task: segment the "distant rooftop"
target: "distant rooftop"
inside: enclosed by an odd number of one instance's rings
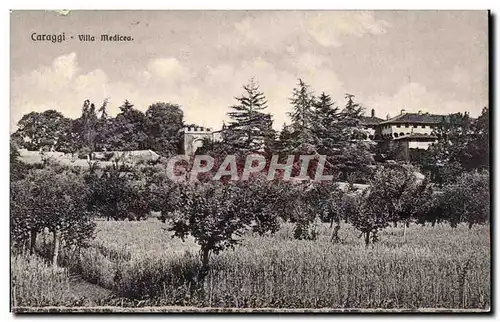
[[[393,124],[408,123],[431,124],[438,124],[442,122],[447,116],[443,115],[439,115],[426,113],[404,113],[379,123],[384,124]]]
[[[383,119],[373,116],[361,116],[360,118],[361,124],[368,125],[376,125],[384,121]]]

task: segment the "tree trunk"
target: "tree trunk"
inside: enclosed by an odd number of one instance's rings
[[[53,249],[53,256],[52,261],[53,267],[56,267],[57,265],[58,256],[59,252],[59,248],[60,238],[58,228],[55,228],[53,231],[54,240]]]
[[[34,252],[36,245],[37,229],[33,228],[32,228],[30,232],[30,254],[32,255]]]
[[[365,244],[366,248],[368,247],[370,240],[370,231],[367,231],[365,234]]]
[[[207,248],[202,248],[201,253],[201,257],[202,265],[199,272],[198,277],[198,283],[200,283],[200,287],[202,287],[205,278],[208,274],[209,270],[209,251],[211,251]]]
[[[338,235],[340,228],[340,221],[337,221],[337,224],[334,229],[332,234],[331,241],[331,242],[335,242],[335,243],[339,242],[340,239]]]
[[[394,228],[397,228],[397,220],[394,220],[393,222]]]
[[[330,222],[330,228],[334,227],[333,226],[334,221],[334,217],[332,215]]]
[[[432,222],[432,225],[430,226],[435,227],[436,223],[436,219],[435,218]]]
[[[44,228],[43,230],[42,228],[43,244],[43,248],[45,252],[47,245],[47,235]]]
[[[473,222],[470,222],[468,226],[469,229],[472,229],[473,225]]]
[[[406,221],[404,224],[403,237],[404,241],[406,241],[406,232],[408,224]]]

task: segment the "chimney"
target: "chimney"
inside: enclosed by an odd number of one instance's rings
[[[371,111],[371,117],[375,117],[375,111],[373,108]]]
[[[402,116],[405,112],[405,109],[401,109],[401,114]]]
[[[420,109],[418,112],[418,115],[422,115],[422,111]]]

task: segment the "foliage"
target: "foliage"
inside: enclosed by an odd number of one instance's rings
[[[315,135],[318,139],[318,153],[325,155],[332,155],[342,139],[339,134],[340,130],[339,123],[340,125],[340,110],[332,100],[330,96],[323,92],[313,103],[314,111],[314,120],[313,126]]]
[[[200,247],[201,266],[199,270],[193,286],[199,289],[202,285],[210,269],[209,260],[211,254],[217,254],[226,249],[231,248],[240,243],[243,232],[249,228],[262,235],[268,230],[272,232],[276,231],[278,227],[276,214],[273,210],[271,196],[257,190],[259,185],[252,183],[223,183],[219,182],[207,183],[198,183],[190,184],[178,183],[178,191],[181,198],[174,198],[173,202],[177,203],[173,208],[177,210],[172,215],[170,230],[174,232],[174,236],[178,237],[184,240],[188,235],[192,236]],[[268,191],[272,190],[272,186],[268,185]]]
[[[98,137],[98,132],[99,120],[97,114],[96,108],[94,103],[92,103],[87,99],[83,104],[81,117],[73,121],[73,128],[72,130],[74,134],[73,144],[73,148],[80,150],[88,151],[87,154],[90,154],[91,152],[96,150],[96,145]],[[105,100],[104,104],[107,104]]]
[[[453,182],[456,177],[464,171],[485,170],[489,170],[489,108],[485,107],[478,119],[471,119],[468,114],[457,113],[444,117],[441,123],[434,129],[433,134],[437,135],[438,141],[429,147],[429,155],[422,160],[422,168],[429,172],[434,181],[441,185]]]
[[[87,206],[89,210],[96,212],[109,220],[111,219],[118,220],[137,220],[145,218],[149,214],[150,204],[150,197],[146,179],[140,177],[138,172],[133,172],[126,168],[115,163],[112,167],[108,167],[103,169],[98,169],[87,174],[86,181],[89,187],[91,195]]]
[[[12,139],[17,143],[19,147],[25,148],[29,150],[48,150],[65,151],[70,152],[71,148],[71,135],[72,121],[62,115],[63,114],[54,110],[48,110],[41,113],[37,112],[31,112],[23,116],[18,123],[18,129],[12,135]]]
[[[108,137],[106,148],[109,150],[127,151],[134,150],[142,150],[147,148],[147,130],[145,126],[146,115],[141,111],[135,109],[133,104],[131,104],[127,99],[120,108],[121,112],[116,117],[112,119],[109,125],[107,139]]]
[[[183,113],[179,106],[175,104],[173,104],[158,102],[151,105],[146,112],[145,126],[148,137],[147,147],[164,156],[169,156],[177,154],[180,135],[179,129],[182,129],[183,123]]]
[[[317,143],[317,139],[313,131],[313,125],[315,121],[315,116],[313,108],[314,100],[313,92],[310,90],[310,86],[305,83],[302,79],[299,79],[298,87],[294,88],[290,100],[293,110],[289,114],[291,121],[290,127],[291,129],[290,137],[287,142],[283,142],[286,147],[289,147],[290,151],[284,151],[286,154],[295,153],[304,145],[314,145]]]
[[[313,186],[306,194],[308,198],[308,204],[323,222],[329,222],[332,224],[339,221],[348,219],[344,217],[343,206],[342,202],[343,202],[344,193],[335,182],[323,182]]]
[[[250,180],[243,181],[238,184],[241,194],[238,199],[240,216],[249,218],[251,221],[252,230],[258,234],[263,235],[268,232],[274,233],[278,230],[280,225],[278,220],[281,208],[280,199],[284,193],[284,186],[268,180],[261,175],[256,177],[251,177]]]
[[[80,176],[63,168],[57,169],[46,168],[31,170],[25,178],[11,183],[11,198],[10,202],[11,212],[11,237],[14,242],[13,247],[23,247],[30,237],[29,249],[33,251],[36,235],[45,229],[54,234],[54,239],[53,260],[54,266],[57,262],[59,240],[63,241],[65,246],[73,249],[87,246],[87,241],[93,237],[95,224],[92,220],[93,214],[86,210],[88,191]]]
[[[444,187],[442,193],[437,196],[437,201],[440,208],[443,213],[443,217],[447,219],[452,227],[456,227],[461,222],[467,222],[471,228],[474,224],[482,224],[490,220],[490,189],[489,174],[487,173],[470,172],[472,173],[464,173],[457,179],[456,183]]]
[[[265,113],[267,106],[267,101],[263,92],[260,91],[258,86],[252,78],[248,84],[243,86],[245,94],[236,98],[239,104],[229,107],[233,110],[227,114],[231,120],[227,127],[223,132],[223,141],[232,148],[232,151],[237,151],[244,154],[255,152],[262,152],[269,149],[269,146],[274,138],[274,131],[272,128],[272,118],[270,114]]]
[[[380,168],[375,174],[373,179],[370,183],[370,188],[357,195],[347,198],[346,208],[349,220],[361,233],[365,235],[365,245],[370,244],[370,234],[373,241],[377,241],[379,231],[387,227],[391,221],[397,222],[402,219],[406,223],[415,218],[429,197],[431,192],[427,188],[427,183],[418,183],[414,174],[414,169],[411,167],[401,167],[397,168]]]

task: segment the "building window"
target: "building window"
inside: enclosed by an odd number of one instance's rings
[[[421,128],[425,129],[427,127],[425,125],[421,125]]]
[[[394,133],[394,135],[397,139],[398,136],[398,133]]]
[[[401,127],[399,123],[396,127],[399,128]]]
[[[400,136],[404,136],[404,133],[402,132],[401,131]]]
[[[409,128],[409,124],[405,124],[405,128]]]

